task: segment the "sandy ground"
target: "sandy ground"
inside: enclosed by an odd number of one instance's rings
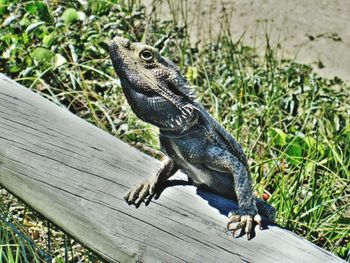
[[[256,48],[260,53],[264,52],[266,43],[265,34],[269,34],[272,46],[279,46],[278,51],[280,56],[287,58],[294,59],[298,62],[311,65],[323,76],[332,78],[336,75],[350,84],[350,0],[261,0],[257,1],[251,0],[214,0],[210,1],[188,0],[175,0],[161,1],[143,0],[150,11],[150,6],[155,2],[161,18],[172,19],[171,8],[186,10],[182,15],[178,12],[177,21],[186,20],[191,26],[192,38],[194,42],[199,39],[204,42],[215,37],[220,28],[219,18],[223,15],[223,6],[228,17],[232,36],[237,39],[244,34],[243,43]]]

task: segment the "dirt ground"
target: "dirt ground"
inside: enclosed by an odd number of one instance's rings
[[[225,11],[228,16],[232,36],[237,39],[243,35],[243,43],[256,48],[260,53],[264,52],[266,44],[265,34],[268,33],[273,47],[279,46],[278,51],[280,57],[294,59],[298,62],[311,65],[323,76],[331,78],[337,76],[350,83],[350,0],[334,0],[330,1],[322,0],[262,0],[258,1],[250,0],[203,0],[175,0],[161,1],[143,0],[150,11],[153,1],[156,5],[162,18],[172,19],[172,9],[179,9],[186,10],[183,14],[177,13],[177,21],[186,20],[191,27],[193,42],[199,40],[203,43],[208,40],[214,38],[221,26],[218,21]]]

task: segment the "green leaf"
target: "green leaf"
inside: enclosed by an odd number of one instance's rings
[[[46,23],[42,21],[35,23],[28,26],[25,32],[28,34],[30,33],[44,24]]]
[[[9,69],[10,72],[12,73],[16,73],[20,71],[20,67],[17,65],[11,65]]]
[[[95,15],[100,16],[107,14],[110,10],[113,5],[110,3],[114,1],[108,2],[110,1],[101,1],[89,0],[88,2],[88,6],[91,11],[91,14]]]
[[[15,15],[11,15],[9,16],[3,21],[2,26],[6,26],[10,25],[13,21],[15,21],[19,18]],[[1,14],[1,10],[0,12]]]
[[[188,67],[188,69],[186,73],[186,78],[190,81],[192,81],[198,78],[198,71],[196,67]]]
[[[62,15],[62,18],[64,22],[68,25],[71,24],[79,19],[79,16],[77,10],[73,8],[69,8],[67,9],[66,9]]]
[[[309,136],[307,136],[303,139],[308,149],[310,149],[316,146],[316,141],[313,137]]]
[[[35,16],[37,16],[43,21],[51,23],[52,22],[52,18],[47,6],[46,3],[40,1],[36,1],[28,4],[25,8],[27,12]]]
[[[55,257],[55,263],[64,263],[65,262],[62,258],[58,256],[59,257]]]
[[[51,47],[51,46],[55,41],[57,37],[57,36],[56,32],[52,32],[49,34],[44,36],[43,40],[43,44],[47,47]]]
[[[0,0],[0,15],[2,15],[6,12],[9,1],[7,0]]]
[[[269,136],[272,144],[275,145],[280,146],[284,146],[286,143],[286,135],[281,129],[277,128],[270,128],[269,131]]]
[[[302,160],[304,149],[303,144],[304,146],[304,142],[303,138],[299,137],[292,137],[292,138],[287,147],[285,151],[286,155],[287,153],[288,158],[287,158],[289,162],[296,165]]]
[[[67,63],[67,62],[66,58],[59,54],[55,54],[54,61],[54,66],[57,67],[62,65],[66,63]]]
[[[286,152],[289,156],[294,157],[301,157],[302,155],[302,147],[300,145],[292,143],[293,144],[290,144],[287,148]]]
[[[38,47],[31,54],[34,59],[41,62],[49,62],[53,56],[55,54],[50,50],[45,48],[39,47]]]

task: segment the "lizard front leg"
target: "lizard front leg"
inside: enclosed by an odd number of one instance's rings
[[[124,197],[124,198],[129,205],[133,204],[137,207],[147,198],[155,194],[157,187],[164,183],[170,177],[175,174],[178,169],[174,163],[169,157],[165,156],[163,160],[163,167],[159,170],[157,174],[148,179],[141,183],[137,186],[129,190]]]
[[[235,192],[239,206],[238,210],[231,211],[229,214],[229,221],[226,227],[234,233],[237,229],[245,229],[248,239],[250,239],[250,234],[252,229],[253,221],[255,221],[261,226],[261,217],[258,213],[258,210],[256,204],[256,200],[253,194],[251,180],[249,172],[244,164],[229,152],[219,147],[210,147],[207,154],[207,158],[205,160],[205,165],[212,169],[222,171],[228,172],[232,177],[234,184],[232,187]],[[231,228],[234,223],[235,225]]]
[[[229,213],[229,221],[227,225],[227,229],[232,231],[234,236],[236,230],[244,228],[249,240],[252,229],[253,221],[259,224],[261,229],[261,217],[258,211],[256,204],[256,199],[253,194],[251,180],[249,173],[244,165],[236,159],[233,158],[230,162],[230,169],[234,179],[234,186],[236,195],[238,200],[239,208],[238,210],[234,210]],[[230,225],[234,225],[232,229]]]

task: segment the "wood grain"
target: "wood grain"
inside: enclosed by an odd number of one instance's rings
[[[256,236],[248,242],[245,237],[233,238],[225,229],[227,218],[226,214],[235,204],[230,201],[205,192],[199,192],[192,186],[174,186],[166,189],[159,199],[137,209],[127,205],[123,199],[124,193],[133,185],[153,175],[160,168],[160,163],[94,126],[0,74],[0,184],[93,251],[112,262],[342,262],[342,260],[288,231],[272,225],[268,229],[260,231],[256,227]]]

